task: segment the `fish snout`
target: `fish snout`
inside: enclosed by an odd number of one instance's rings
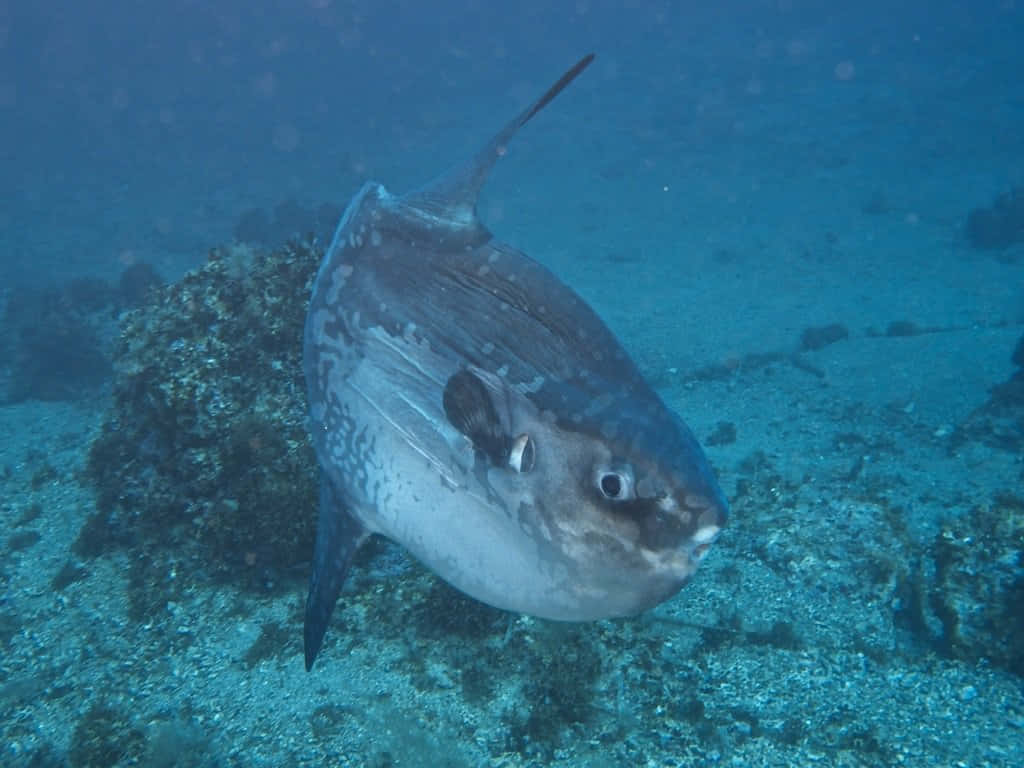
[[[727,517],[727,510],[715,502],[707,503],[699,510],[688,505],[684,508],[676,507],[670,511],[664,507],[675,506],[672,502],[662,500],[663,512],[658,516],[676,521],[675,533],[671,547],[667,538],[661,538],[662,549],[649,554],[652,569],[648,575],[649,580],[640,601],[639,610],[647,610],[674,596],[689,582],[696,572],[723,528]]]
[[[672,521],[668,526],[662,526],[662,530],[672,530],[674,535],[661,537],[662,551],[671,569],[684,584],[695,572],[726,524],[728,512],[725,502],[719,497],[684,492],[665,496],[660,501],[658,519]]]
[[[694,569],[701,563],[711,546],[718,537],[725,523],[725,515],[718,510],[711,510],[710,514],[706,512],[702,514],[698,520],[698,526],[686,543],[685,548]]]
[[[676,510],[677,520],[690,520],[690,525],[683,528],[688,532],[679,538],[674,549],[663,553],[662,575],[666,578],[661,590],[651,605],[659,603],[677,593],[694,575],[723,528],[727,517],[727,509],[716,502],[706,502],[699,510],[688,504],[685,508]]]

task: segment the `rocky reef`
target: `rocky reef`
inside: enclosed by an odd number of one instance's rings
[[[301,336],[309,293],[321,252],[311,243],[293,242],[268,255],[240,245],[213,250],[205,266],[154,293],[144,306],[123,315],[115,362],[113,401],[101,434],[91,447],[87,470],[97,490],[97,510],[80,533],[75,549],[81,557],[95,556],[117,545],[157,551],[167,567],[189,561],[188,573],[210,579],[227,579],[260,589],[273,589],[284,569],[309,560],[315,505],[315,461],[306,430],[306,404],[301,359]],[[135,579],[144,598],[139,613],[162,598],[152,595],[161,569],[157,566]]]
[[[1023,469],[1008,488],[998,489],[988,499],[980,499],[963,515],[949,518],[905,579],[901,600],[908,627],[927,639],[934,648],[955,658],[984,659],[1024,676],[1024,555],[1024,498],[1018,493],[1024,478]],[[989,450],[1004,451],[1016,456],[1024,455],[1024,337],[1020,338],[1010,358],[1017,369],[1006,381],[993,386],[989,399],[972,413],[957,429],[948,447],[954,456],[968,448],[971,442],[983,444]]]
[[[1024,499],[1009,492],[997,492],[993,497],[978,504],[963,517],[948,521],[925,554],[922,573],[907,585],[912,591],[907,605],[919,612],[918,629],[933,640],[936,649],[953,657],[972,660],[984,659],[1024,677],[1024,645],[1020,642],[1024,632]]]
[[[966,233],[968,240],[973,247],[979,249],[1004,249],[1024,241],[1024,187],[1016,187],[1008,192],[1000,195],[988,206],[974,209],[969,213],[966,224]]]
[[[10,286],[0,302],[0,325],[5,329],[0,341],[0,403],[14,403],[29,399],[52,401],[81,399],[101,390],[109,384],[111,373],[111,350],[117,334],[117,316],[120,311],[143,301],[148,290],[163,282],[149,263],[139,262],[126,268],[115,286],[96,276],[79,276],[58,284]]]
[[[958,431],[952,444],[954,450],[967,440],[976,440],[996,449],[1024,455],[1024,335],[1018,341],[1010,359],[1017,370],[1005,381],[997,384],[990,390],[990,398],[973,412]]]

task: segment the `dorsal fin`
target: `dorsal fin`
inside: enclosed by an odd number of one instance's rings
[[[505,154],[507,144],[518,130],[550,102],[591,63],[595,55],[591,53],[585,56],[566,72],[538,99],[509,123],[466,165],[456,167],[424,186],[403,196],[401,200],[406,205],[420,213],[440,220],[452,227],[462,229],[482,229],[476,214],[477,199],[489,173],[498,159]]]

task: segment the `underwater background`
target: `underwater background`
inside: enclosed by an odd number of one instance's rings
[[[0,766],[1016,766],[1024,764],[1024,53],[1024,6],[1017,0],[834,3],[805,0],[429,2],[379,0],[10,2],[0,7]],[[638,618],[567,625],[500,612],[456,593],[394,545],[379,540],[357,556],[315,670],[302,668],[302,621],[316,511],[316,464],[307,437],[300,337],[313,274],[346,203],[368,178],[402,193],[467,157],[583,54],[598,55],[588,71],[516,137],[485,190],[479,213],[495,234],[551,268],[606,319],[663,399],[688,422],[706,449],[732,507],[730,522],[692,582],[674,598]]]

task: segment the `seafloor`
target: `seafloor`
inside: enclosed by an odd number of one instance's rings
[[[147,511],[138,486],[165,501],[165,489],[149,475],[174,462],[153,437],[147,457],[98,473],[85,451],[111,456],[121,439],[133,440],[134,411],[122,382],[114,395],[67,403],[26,402],[1,409],[4,531],[2,635],[4,763],[14,765],[508,765],[1017,765],[1024,736],[1021,557],[1024,517],[1019,408],[990,396],[990,385],[1007,377],[1020,326],[924,328],[898,324],[813,347],[836,332],[807,333],[785,347],[691,369],[651,327],[626,332],[666,400],[683,412],[706,444],[734,508],[730,526],[699,575],[676,599],[637,619],[568,626],[503,613],[464,599],[390,545],[377,546],[356,564],[316,669],[305,674],[300,649],[305,566],[284,551],[296,545],[287,525],[312,521],[312,498],[277,509],[215,505],[201,514],[229,520],[232,530],[208,535],[196,507]],[[243,420],[248,438],[187,455],[236,473],[235,461],[279,461],[267,434]],[[173,298],[225,273],[217,257],[194,277],[160,295]],[[142,370],[137,355],[121,351],[120,381]],[[219,348],[213,333],[201,351],[212,372]],[[146,306],[122,322],[137,334]],[[280,493],[268,479],[255,493]],[[160,333],[153,314],[144,332]],[[269,517],[279,536],[262,529]]]
[[[940,119],[958,83],[904,80],[891,90],[866,79],[839,83],[829,74],[791,94],[761,82],[757,107],[736,108],[707,94],[699,125],[682,119],[671,94],[647,96],[641,110],[627,95],[658,86],[598,69],[600,85],[530,125],[481,209],[504,238],[549,264],[606,316],[657,388],[704,442],[733,507],[729,525],[693,582],[672,601],[637,619],[567,626],[494,611],[454,593],[392,545],[381,544],[356,562],[315,671],[302,669],[301,627],[307,563],[275,558],[276,538],[258,526],[289,525],[288,548],[307,535],[314,504],[264,510],[252,521],[238,504],[174,509],[175,497],[161,496],[160,519],[117,507],[118,489],[102,485],[88,451],[98,437],[132,433],[110,388],[73,400],[23,400],[0,407],[0,650],[0,764],[14,766],[769,766],[1019,766],[1024,752],[1024,474],[1021,392],[996,388],[1016,373],[1010,357],[1024,330],[1024,248],[975,249],[963,234],[968,212],[992,201],[991,142],[982,147]],[[143,439],[149,466],[111,465],[101,479],[132,483],[131,494],[182,459]],[[267,457],[262,432],[228,455],[258,471]],[[233,526],[202,539],[197,520],[212,508]],[[898,127],[910,108],[900,88],[914,93],[913,124],[939,126],[927,135]],[[205,483],[219,475],[194,444],[187,457]],[[417,156],[404,178],[418,178],[433,157]],[[252,379],[282,373],[279,366],[241,372]],[[589,110],[580,133],[573,111]],[[122,361],[117,377],[139,373]]]
[[[304,673],[300,646],[304,572],[283,573],[261,593],[252,574],[227,582],[196,577],[171,554],[128,548],[90,558],[69,554],[96,502],[83,465],[85,448],[96,435],[107,401],[23,405],[4,409],[4,450],[3,677],[4,764],[12,765],[197,765],[806,765],[1017,765],[1024,736],[1020,635],[1021,455],[957,433],[959,415],[923,401],[916,372],[927,367],[931,381],[964,387],[956,359],[969,358],[980,379],[1001,374],[1015,330],[956,330],[910,337],[860,337],[815,352],[704,378],[666,372],[661,390],[677,407],[686,404],[700,435],[736,433],[735,441],[709,449],[734,506],[732,524],[697,579],[673,601],[638,619],[568,626],[502,613],[459,596],[389,545],[357,564],[315,672]],[[999,580],[999,572],[1018,583],[1015,605]],[[956,627],[943,611],[963,613]]]

